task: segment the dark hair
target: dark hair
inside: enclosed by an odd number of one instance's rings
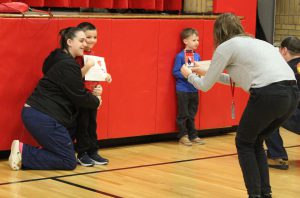
[[[58,33],[61,35],[60,42],[60,46],[62,50],[66,50],[69,54],[69,50],[68,49],[69,47],[67,43],[68,39],[74,39],[72,38],[76,37],[76,33],[80,31],[84,31],[83,30],[77,27],[70,27],[63,29]]]
[[[222,43],[236,36],[242,35],[247,36],[247,34],[245,34],[244,30],[241,24],[239,19],[236,15],[229,13],[224,13],[226,14],[221,14],[216,20],[214,24],[214,43],[215,47],[216,47]]]
[[[283,39],[283,41],[281,43],[280,47],[282,48],[286,47],[289,51],[291,55],[295,55],[300,53],[300,40],[295,36],[290,36]]]
[[[96,30],[96,27],[92,24],[88,22],[83,22],[79,24],[78,25],[77,27],[82,29],[83,31],[92,30]]]
[[[197,30],[192,28],[187,28],[183,29],[180,35],[182,41],[187,38],[195,34],[197,36],[199,35]]]

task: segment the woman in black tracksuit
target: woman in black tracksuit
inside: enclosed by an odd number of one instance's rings
[[[19,170],[20,168],[31,169],[60,169],[71,170],[75,168],[77,164],[72,140],[70,134],[71,129],[75,127],[77,108],[82,107],[96,109],[100,103],[100,99],[97,92],[92,94],[87,92],[82,83],[80,66],[76,62],[74,58],[77,56],[82,56],[85,44],[85,34],[80,28],[71,27],[61,31],[61,48],[53,51],[46,59],[43,66],[43,71],[44,75],[31,95],[27,100],[22,111],[22,118],[25,126],[29,132],[40,145],[43,148],[37,149],[36,147],[22,143],[17,140],[13,140],[11,148],[11,154],[9,158],[9,164],[13,170]]]

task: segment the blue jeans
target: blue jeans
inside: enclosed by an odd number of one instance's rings
[[[267,152],[267,156],[272,159],[283,159],[288,160],[288,156],[286,151],[284,147],[282,137],[280,136],[279,129],[276,129],[265,141],[266,144],[268,149]],[[291,117],[290,117],[283,123],[282,127],[288,130],[297,134],[300,134],[300,111],[299,106],[294,112]]]
[[[300,94],[297,85],[290,85],[288,81],[276,83],[260,88],[250,90],[250,97],[247,105],[244,111],[237,131],[236,144],[240,166],[243,174],[245,184],[249,195],[258,195],[271,193],[271,188],[269,178],[269,173],[267,159],[263,146],[264,139],[276,129],[291,115],[298,104],[299,96]]]
[[[73,143],[69,133],[68,129],[66,128],[51,117],[31,107],[24,107],[22,111],[22,118],[25,126],[29,132],[42,148],[37,148],[27,144],[23,144],[22,159],[22,168],[26,169],[45,170],[51,170],[55,169],[60,170],[71,170],[75,169],[77,164],[75,154]]]
[[[267,153],[268,158],[275,159],[283,159],[288,160],[288,156],[286,151],[284,147],[282,137],[280,136],[279,129],[276,129],[265,141],[267,148],[268,148]]]

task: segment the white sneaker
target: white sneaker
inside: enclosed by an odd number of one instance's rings
[[[14,171],[20,170],[21,167],[22,157],[21,153],[19,149],[19,140],[13,140],[12,144],[11,145],[11,152],[9,158],[9,164],[12,170],[16,170]]]

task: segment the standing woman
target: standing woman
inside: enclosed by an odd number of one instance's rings
[[[70,170],[75,169],[76,163],[75,153],[72,140],[70,134],[71,129],[75,127],[76,116],[78,107],[83,107],[95,109],[99,106],[100,102],[99,93],[94,92],[94,95],[86,91],[83,85],[80,66],[75,62],[75,57],[83,55],[83,50],[86,45],[84,32],[80,28],[70,27],[61,31],[61,38],[60,42],[61,48],[51,52],[44,62],[43,71],[44,75],[31,95],[27,100],[22,111],[22,118],[25,126],[29,132],[39,144],[43,148],[37,148],[33,146],[21,143],[17,140],[12,141],[11,152],[8,163],[13,170],[18,170],[22,168],[27,169],[32,169],[49,170],[53,169]]]
[[[280,126],[292,113],[298,104],[299,92],[293,72],[282,57],[277,49],[266,42],[248,36],[244,31],[237,16],[227,13],[219,16],[214,25],[214,41],[216,49],[214,53],[210,67],[207,72],[200,69],[198,73],[206,73],[204,77],[199,77],[184,65],[181,71],[195,87],[203,91],[208,91],[218,80],[223,83],[230,84],[230,78],[239,86],[246,91],[250,93],[250,97],[239,124],[236,137],[236,146],[240,165],[243,175],[245,184],[250,198],[271,197],[271,188],[269,178],[269,173],[266,155],[263,146],[263,139]],[[222,73],[225,68],[229,74]]]

